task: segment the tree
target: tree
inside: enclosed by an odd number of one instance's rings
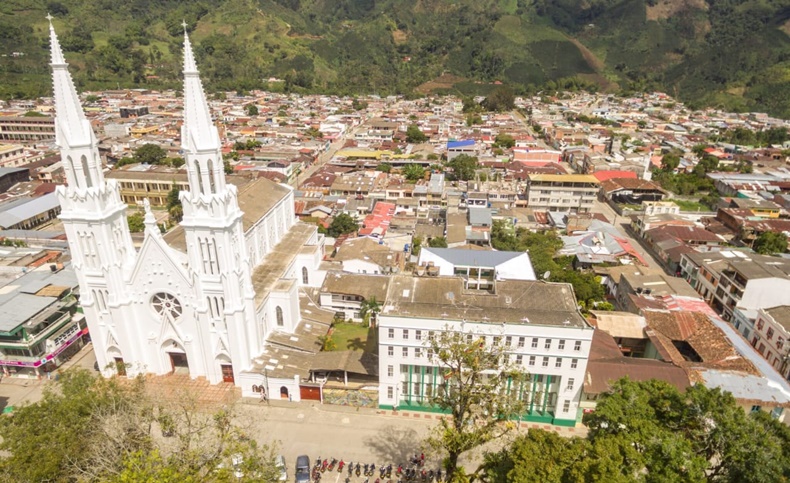
[[[367,109],[368,105],[368,103],[364,101],[361,101],[356,98],[352,100],[352,109],[356,111]]]
[[[180,190],[175,182],[174,182],[170,191],[169,191],[166,199],[168,212],[171,221],[176,223],[181,221],[183,217],[183,207],[180,198]]]
[[[357,221],[349,215],[345,213],[341,213],[332,220],[327,232],[330,237],[336,238],[343,234],[356,232],[359,228]]]
[[[446,238],[442,236],[438,237],[435,237],[431,238],[429,242],[429,246],[433,248],[447,248],[448,246]]]
[[[158,145],[149,143],[147,143],[137,148],[133,155],[134,162],[154,165],[159,164],[166,158],[167,152]]]
[[[414,163],[410,163],[403,168],[402,173],[405,178],[410,181],[416,181],[424,178],[425,174],[425,170],[420,164]]]
[[[461,154],[453,158],[452,160],[448,162],[448,166],[453,169],[453,178],[456,180],[460,180],[467,181],[473,179],[475,175],[475,170],[479,167],[478,158],[463,154]]]
[[[753,244],[753,248],[757,253],[764,254],[769,254],[784,253],[787,249],[787,235],[781,232],[772,232],[766,231],[757,236]]]
[[[117,379],[98,377],[82,368],[63,371],[56,385],[46,387],[42,401],[17,407],[12,414],[0,419],[0,431],[3,436],[0,446],[0,480],[19,482],[60,481],[101,481],[123,483],[142,481],[181,481],[186,483],[232,481],[236,472],[259,476],[261,481],[276,481],[276,469],[271,449],[256,443],[239,425],[235,407],[231,405],[210,412],[197,405],[196,395],[184,394],[178,401],[165,403],[154,401],[146,394],[144,377],[121,385]],[[162,438],[165,425],[170,438]]]
[[[336,343],[331,335],[327,334],[318,337],[319,344],[321,345],[321,350],[326,352],[333,351],[337,349]]]
[[[372,319],[374,325],[375,325],[377,314],[381,312],[382,307],[381,303],[377,301],[375,296],[373,296],[369,299],[367,299],[362,302],[360,308],[360,316],[364,319],[366,323],[370,324]]]
[[[411,250],[411,254],[417,256],[418,256],[421,250],[422,242],[422,237],[418,236],[413,236]]]
[[[459,457],[470,450],[502,437],[517,426],[510,420],[522,414],[526,404],[518,397],[520,386],[527,381],[527,374],[511,364],[504,344],[485,345],[483,338],[467,342],[467,334],[448,328],[428,336],[426,344],[433,356],[432,362],[443,375],[443,382],[429,398],[430,404],[447,413],[449,417],[443,418],[426,439],[429,445],[445,453],[444,466],[448,474],[448,481],[463,481],[458,462]]]
[[[246,112],[248,116],[257,116],[259,113],[258,107],[254,104],[249,104],[245,106],[245,112]]]
[[[514,109],[515,105],[515,95],[512,89],[506,86],[499,86],[485,98],[482,104],[488,111],[505,111]]]
[[[495,141],[495,146],[500,147],[507,149],[512,149],[515,145],[515,140],[512,135],[506,134],[501,133],[496,136]]]
[[[143,232],[145,228],[144,219],[144,214],[138,211],[128,216],[127,219],[128,226],[131,233],[138,233]]]
[[[406,141],[409,143],[421,143],[425,142],[428,138],[419,128],[416,124],[412,124],[408,126],[406,134],[407,134]]]
[[[661,169],[668,172],[671,172],[678,168],[680,161],[680,157],[676,152],[672,152],[665,154],[662,158],[661,165]]]
[[[390,163],[382,162],[376,166],[376,170],[379,171],[386,173],[390,173],[392,169],[392,165]]]

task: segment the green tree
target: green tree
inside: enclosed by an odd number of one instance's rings
[[[177,402],[152,401],[145,389],[145,378],[140,378],[121,385],[117,379],[98,377],[83,369],[72,369],[63,372],[55,385],[46,386],[42,401],[20,406],[11,414],[0,419],[0,432],[3,436],[0,446],[0,481],[27,482],[69,482],[92,481],[127,483],[143,481],[224,482],[235,481],[236,474],[256,476],[256,481],[276,481],[277,476],[271,447],[258,445],[236,421],[236,408],[232,404],[213,411],[197,405],[197,394],[183,394]],[[162,431],[166,424],[172,438],[162,438]],[[43,446],[52,451],[41,452]]]
[[[144,214],[139,211],[127,216],[127,221],[130,232],[134,233],[138,233],[143,232],[145,228],[144,219]]]
[[[419,128],[416,124],[412,124],[408,126],[406,134],[407,134],[406,141],[409,143],[421,143],[425,142],[428,138]]]
[[[433,248],[447,248],[448,246],[446,238],[444,236],[440,236],[438,237],[434,237],[429,240],[429,246]]]
[[[381,162],[376,166],[376,170],[379,171],[386,173],[390,173],[392,169],[392,165],[389,163],[385,162]]]
[[[402,169],[402,173],[405,178],[410,181],[415,181],[424,178],[425,174],[425,169],[420,164],[414,163],[409,163]]]
[[[133,159],[138,163],[150,164],[151,165],[161,164],[168,154],[163,148],[155,144],[147,143],[137,148],[133,155]]]
[[[680,161],[680,156],[676,152],[672,152],[665,154],[662,158],[661,165],[661,169],[668,172],[671,172],[678,168]]]
[[[757,236],[753,244],[754,251],[761,254],[769,254],[784,253],[787,249],[787,236],[781,232],[772,232],[766,231]]]
[[[257,116],[259,113],[258,107],[254,104],[253,105],[252,103],[245,106],[245,112],[246,112],[248,116]]]
[[[367,109],[368,105],[368,103],[364,101],[360,101],[359,99],[354,98],[352,101],[352,109],[356,111]]]
[[[171,189],[168,193],[166,200],[168,213],[171,221],[175,223],[180,222],[183,217],[183,209],[180,197],[180,190],[175,182],[174,182]]]
[[[495,141],[495,146],[500,147],[507,149],[512,149],[515,145],[515,141],[514,137],[508,134],[501,133],[496,136]]]
[[[510,87],[504,86],[499,86],[486,97],[482,104],[488,111],[505,111],[514,109],[515,105],[515,93]]]
[[[474,178],[476,169],[479,167],[478,158],[463,154],[462,154],[455,157],[447,163],[448,167],[452,168],[453,179],[467,181]]]
[[[411,254],[417,256],[418,256],[421,250],[422,242],[423,242],[422,237],[418,236],[413,236],[411,250]]]
[[[336,238],[344,234],[356,232],[359,228],[357,221],[349,215],[345,213],[341,213],[332,220],[327,232],[330,237]]]
[[[223,159],[223,169],[225,174],[228,175],[233,174],[234,170],[234,168],[231,163],[229,159]]]
[[[527,379],[527,374],[511,363],[507,349],[502,343],[486,344],[483,338],[468,342],[466,334],[448,328],[428,336],[426,343],[433,355],[433,363],[443,375],[443,381],[429,398],[429,403],[448,414],[431,432],[427,439],[428,445],[445,453],[444,465],[450,481],[464,481],[464,471],[459,472],[459,457],[470,450],[502,437],[517,426],[510,420],[525,410],[525,403],[519,396],[519,389]]]
[[[332,336],[328,334],[324,334],[326,335],[319,336],[318,339],[322,351],[328,352],[337,350],[337,346]]]
[[[373,296],[369,299],[365,299],[361,304],[360,309],[360,315],[368,325],[372,321],[375,326],[376,318],[382,308],[382,304],[378,302],[375,296]]]

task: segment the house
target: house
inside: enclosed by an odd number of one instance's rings
[[[375,239],[367,237],[347,238],[337,249],[331,260],[341,262],[343,272],[370,274],[383,274],[396,273],[401,269],[402,253],[391,250],[387,245],[381,244]]]
[[[83,347],[83,338],[88,332],[83,314],[77,310],[79,293],[77,277],[71,265],[53,264],[44,265],[21,276],[6,284],[0,292],[0,365],[5,376],[28,378],[39,378],[54,370]]]
[[[348,273],[337,271],[328,272],[320,289],[319,302],[322,309],[331,311],[345,319],[351,319],[362,320],[362,315],[360,311],[364,302],[375,300],[382,303],[386,300],[388,287],[391,279],[388,275],[380,275]]]
[[[559,250],[558,255],[567,255],[575,257],[574,266],[578,267],[589,268],[593,265],[605,263],[630,263],[634,261],[643,266],[647,266],[646,262],[631,244],[613,225],[593,218],[585,231],[575,231],[573,235],[561,236],[564,246]]]
[[[614,178],[601,181],[601,190],[605,199],[612,202],[620,204],[640,204],[645,201],[660,201],[664,199],[667,193],[658,185],[651,181],[641,179],[629,178]]]
[[[751,333],[750,343],[759,353],[770,364],[786,379],[790,380],[790,305],[782,305],[774,307],[758,309],[753,331]]]
[[[438,267],[438,276],[460,276],[465,280],[468,286],[480,287],[492,285],[497,280],[537,280],[528,253],[524,252],[515,252],[484,250],[470,250],[450,248],[436,248],[424,247],[420,252],[418,262],[419,266],[424,267],[433,266]]]
[[[57,218],[61,211],[61,207],[56,193],[52,192],[47,194],[33,198],[34,197],[21,197],[7,202],[0,205],[0,228],[5,230],[14,229],[32,229]]]

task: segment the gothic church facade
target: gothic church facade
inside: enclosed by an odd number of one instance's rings
[[[248,396],[262,387],[283,388],[298,396],[298,377],[279,380],[267,379],[263,357],[268,336],[278,333],[293,334],[300,321],[299,288],[305,286],[321,287],[324,274],[318,269],[324,253],[323,239],[314,226],[296,222],[292,189],[261,178],[238,189],[225,180],[220,139],[205,96],[187,33],[184,40],[184,115],[181,140],[189,181],[189,190],[179,193],[184,215],[180,226],[163,236],[149,207],[145,202],[145,236],[139,251],[133,245],[117,183],[104,178],[96,137],[83,111],[54,30],[50,22],[51,59],[56,115],[56,138],[68,183],[58,187],[61,214],[80,287],[81,301],[99,365],[104,375],[188,373],[191,378],[204,377],[212,383],[233,382]]]

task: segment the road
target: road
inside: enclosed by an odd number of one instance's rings
[[[667,272],[661,262],[655,257],[653,253],[644,246],[641,240],[633,236],[629,228],[631,220],[629,217],[618,215],[608,203],[597,200],[594,203],[593,211],[597,213],[602,213],[620,232],[630,243],[634,248],[643,258],[648,264],[649,268]]]
[[[298,175],[293,181],[294,187],[298,188],[302,182],[310,177],[327,163],[343,146],[348,138],[353,137],[364,123],[349,129],[346,133],[331,144],[329,150],[319,155],[318,160],[309,167],[303,172]]]

